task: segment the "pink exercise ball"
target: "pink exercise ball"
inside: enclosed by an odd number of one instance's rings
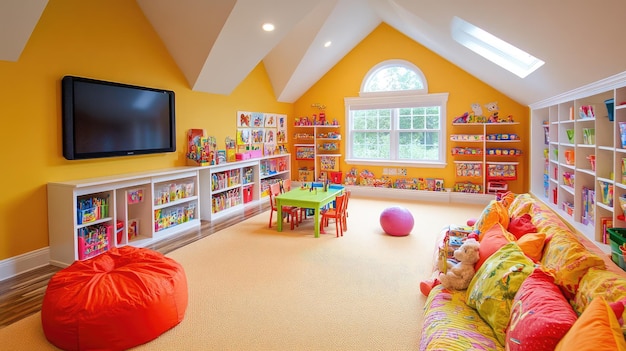
[[[409,235],[414,225],[414,219],[410,211],[404,207],[398,206],[394,206],[384,209],[380,216],[380,224],[385,233],[392,236],[405,236]]]

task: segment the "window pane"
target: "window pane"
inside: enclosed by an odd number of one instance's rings
[[[427,116],[426,119],[426,129],[436,130],[440,129],[440,118],[438,114],[435,116]]]
[[[399,109],[399,129],[402,130],[417,129],[421,130],[426,129],[439,129],[440,109],[437,105],[433,107],[405,108]]]
[[[389,67],[385,67],[381,69],[369,78],[365,85],[365,91],[368,92],[394,91],[405,90],[417,90],[425,88],[420,77],[414,71],[401,66],[391,66]]]
[[[376,110],[362,110],[352,111],[353,127],[354,130],[391,130],[391,109],[378,109]]]
[[[361,159],[389,159],[391,155],[390,140],[390,133],[386,132],[355,132],[353,135],[353,157]]]
[[[439,137],[438,133],[432,132],[401,132],[399,135],[399,159],[404,160],[439,160]]]

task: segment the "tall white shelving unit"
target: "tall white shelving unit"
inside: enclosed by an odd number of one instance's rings
[[[623,174],[622,164],[626,161],[626,148],[622,143],[622,134],[620,130],[620,123],[626,123],[626,72],[545,101],[531,105],[531,123],[530,192],[552,209],[605,252],[609,253],[611,249],[607,242],[602,224],[603,219],[610,219],[614,227],[626,227],[624,212],[620,206],[619,197],[626,196],[626,178]],[[593,107],[594,115],[581,114],[581,111],[588,110],[589,106]],[[592,129],[595,135],[592,139],[588,135]],[[613,105],[607,105],[607,100],[613,99]],[[612,201],[607,200],[612,193]]]

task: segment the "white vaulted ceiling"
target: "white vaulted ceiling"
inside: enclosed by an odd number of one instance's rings
[[[478,2],[463,0],[434,1],[429,0],[135,0],[138,4],[180,68],[193,90],[218,94],[229,94],[259,63],[263,61],[278,101],[294,102],[374,29],[381,23],[385,23],[522,104],[531,104],[622,72],[626,70],[626,47],[623,43],[623,19],[626,12],[626,0],[610,0],[591,2],[586,0],[552,1],[537,0],[521,1],[486,0]],[[456,15],[545,61],[545,65],[523,79],[476,55],[453,40],[450,33],[450,21]],[[2,0],[0,4],[0,60],[17,61],[48,0]],[[274,22],[276,30],[269,33],[260,30],[264,22]],[[322,45],[330,40],[333,44],[327,48]]]

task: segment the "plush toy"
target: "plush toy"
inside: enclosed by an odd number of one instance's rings
[[[453,123],[468,123],[469,114],[470,113],[466,112],[462,115],[457,117],[453,120]]]
[[[486,109],[488,110],[490,114],[488,118],[488,122],[491,123],[498,123],[499,121],[498,111],[499,111],[498,103],[496,102],[492,102],[485,104]]]
[[[478,103],[473,103],[472,105],[471,103],[471,108],[475,116],[481,116],[483,115],[483,111],[481,105]]]
[[[479,242],[474,239],[467,239],[458,249],[454,251],[454,257],[459,263],[453,264],[447,261],[447,266],[448,268],[446,273],[442,272],[439,275],[438,279],[445,288],[457,290],[466,290],[475,273],[474,265],[479,259]]]

